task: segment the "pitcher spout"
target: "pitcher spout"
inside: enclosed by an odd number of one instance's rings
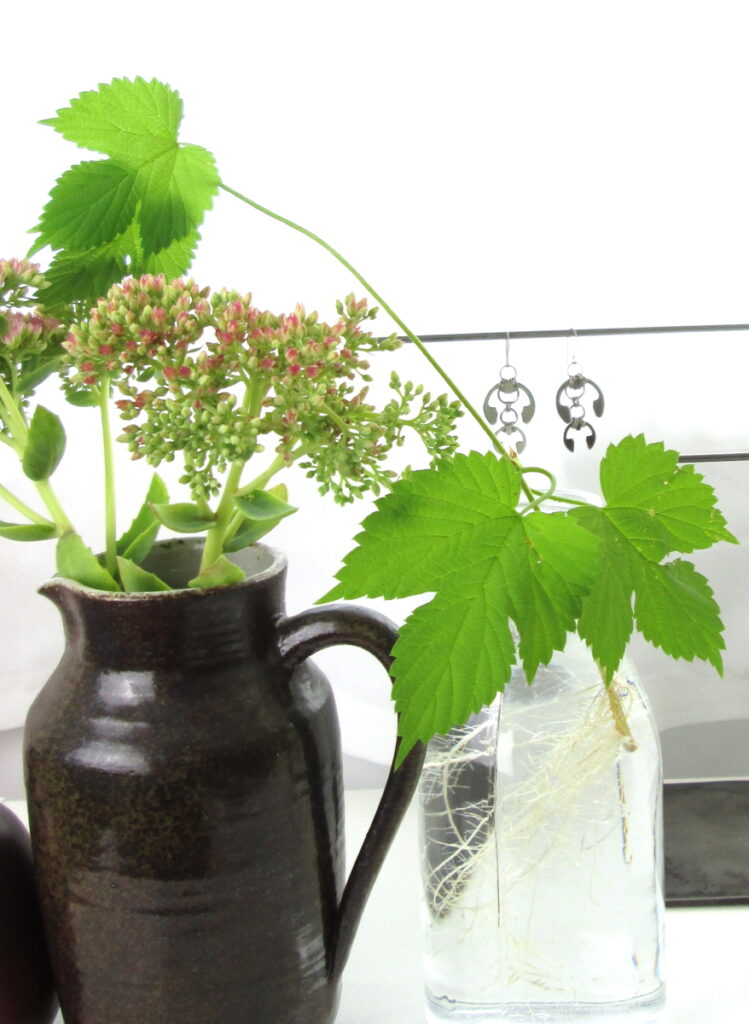
[[[38,589],[38,593],[45,597],[62,610],[64,602],[64,595],[68,587],[67,582],[61,578],[53,577],[41,585]]]

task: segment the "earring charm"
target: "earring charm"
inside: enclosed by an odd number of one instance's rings
[[[518,410],[513,406],[524,398],[524,403],[520,411],[520,417],[523,423],[529,423],[534,416],[536,405],[535,400],[529,389],[518,381],[516,368],[509,362],[509,332],[505,339],[505,363],[499,371],[499,382],[490,389],[485,398],[483,408],[484,415],[490,425],[495,425],[499,419],[501,426],[494,432],[498,437],[501,433],[507,436],[508,442],[517,453],[521,453],[526,445],[526,435],[518,424]],[[499,413],[493,404],[495,398],[502,407]]]
[[[584,376],[581,365],[573,360],[568,367],[568,380],[562,383],[556,394],[556,406],[558,414],[567,425],[564,431],[563,440],[565,447],[573,453],[576,439],[572,436],[573,432],[585,431],[585,441],[588,449],[592,449],[596,440],[596,432],[591,423],[586,420],[586,412],[582,400],[589,386],[596,392],[592,407],[596,417],[602,417],[605,403],[603,394],[599,386],[592,380]]]

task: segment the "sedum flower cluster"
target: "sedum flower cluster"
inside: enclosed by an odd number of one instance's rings
[[[272,450],[278,466],[297,462],[337,501],[344,504],[369,491],[376,493],[395,476],[383,465],[392,447],[402,445],[408,428],[417,432],[432,458],[450,454],[458,448],[454,428],[460,405],[442,396],[435,398],[392,374],[392,399],[379,410],[368,400],[370,353],[395,350],[401,343],[395,335],[379,340],[362,327],[378,312],[351,295],[337,305],[338,318],[330,325],[298,305],[291,314],[276,314],[254,307],[251,295],[224,290],[211,295],[191,280],[168,281],[162,276],[147,275],[115,285],[64,341],[69,367],[66,385],[73,398],[114,386],[122,397],[116,402],[125,423],[121,436],[135,458],[143,458],[155,466],[182,454],[185,470],[181,481],[189,485],[196,501],[220,493],[220,478],[229,467],[244,464],[259,452]]]
[[[65,336],[65,330],[57,319],[46,315],[36,296],[44,287],[46,283],[38,265],[25,260],[13,259],[0,259],[0,376],[10,395],[23,408],[34,389],[59,363],[62,354],[61,344]],[[2,430],[8,429],[3,417]]]

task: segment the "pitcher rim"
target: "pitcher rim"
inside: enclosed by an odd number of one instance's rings
[[[201,599],[215,593],[233,591],[251,584],[262,582],[276,576],[287,568],[288,562],[286,555],[277,548],[256,541],[245,550],[254,550],[265,554],[269,561],[268,565],[246,575],[244,579],[236,582],[219,586],[198,588],[182,587],[167,590],[127,592],[123,591],[108,591],[92,587],[71,578],[57,574],[47,579],[37,590],[41,595],[46,596],[61,587],[99,599],[110,600],[120,603],[124,601],[141,601],[172,600],[178,596],[190,595]],[[196,538],[171,537],[156,542],[153,548],[183,547],[202,548],[203,540]],[[225,554],[236,565],[235,556],[243,552]]]

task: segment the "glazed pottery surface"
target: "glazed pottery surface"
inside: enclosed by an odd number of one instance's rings
[[[34,884],[30,840],[26,828],[9,808],[0,804],[0,1021],[4,1024],[51,1024],[57,1009],[42,922]]]
[[[363,905],[388,845],[415,788],[423,752],[417,750],[392,777],[345,890],[339,733],[331,687],[307,656],[334,643],[351,643],[371,651],[387,668],[395,629],[380,615],[345,606],[327,606],[286,619],[284,612],[285,560],[276,552],[259,544],[243,553],[246,581],[210,591],[185,589],[137,595],[107,594],[56,579],[42,589],[61,608],[67,639],[64,658],[29,712],[26,731],[26,770],[31,830],[41,902],[65,1024],[324,1024],[334,1019],[341,973]],[[200,547],[191,540],[158,545],[148,567],[179,588],[194,573]]]

